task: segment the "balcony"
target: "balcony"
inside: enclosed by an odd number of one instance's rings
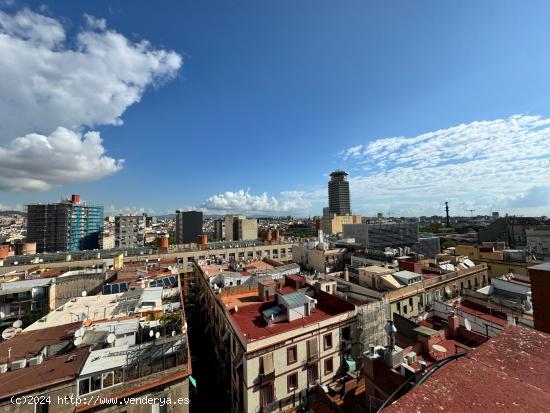
[[[313,353],[309,354],[308,354],[305,361],[305,364],[310,365],[311,365],[315,364],[319,362],[320,357],[318,352]]]
[[[275,372],[273,371],[270,373],[265,374],[261,373],[259,375],[259,382],[260,386],[265,385],[263,384],[268,384],[273,382],[275,378]]]

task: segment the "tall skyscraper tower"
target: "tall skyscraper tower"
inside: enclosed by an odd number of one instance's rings
[[[329,209],[329,213],[339,215],[347,215],[351,214],[350,199],[349,183],[347,179],[348,174],[344,171],[337,170],[331,173],[331,179],[328,184]]]

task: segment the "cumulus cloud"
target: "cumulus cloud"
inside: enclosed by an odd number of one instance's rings
[[[71,181],[97,179],[119,170],[123,162],[107,157],[98,134],[83,134],[78,141],[73,138],[84,130],[103,125],[122,125],[121,116],[129,106],[138,102],[148,87],[157,86],[174,77],[182,64],[181,57],[176,52],[153,48],[148,41],[132,42],[121,34],[107,28],[105,20],[86,15],[84,28],[80,30],[74,39],[67,39],[65,28],[58,20],[26,9],[11,15],[0,10],[0,107],[0,150],[3,157],[14,156],[19,169],[2,168],[1,189],[42,190]],[[36,149],[53,147],[55,142],[69,136],[73,132],[69,141],[87,152],[80,153],[72,149],[55,148],[65,155],[65,167],[58,167],[54,173],[38,166],[47,166],[43,160],[44,154]],[[21,185],[5,183],[12,179]],[[79,166],[82,161],[88,162],[88,166]],[[24,152],[26,161],[21,158]]]
[[[516,115],[505,119],[474,122],[423,134],[415,137],[396,137],[380,139],[344,150],[340,154],[343,162],[360,172],[350,180],[355,207],[369,213],[392,211],[398,214],[410,215],[442,213],[443,203],[446,199],[454,205],[457,216],[469,214],[466,210],[456,210],[460,208],[476,209],[477,213],[487,214],[491,209],[498,210],[508,209],[514,213],[537,213],[550,207],[550,199],[541,196],[550,179],[550,119],[537,116]],[[535,195],[540,202],[536,205],[531,201]]]
[[[6,147],[0,147],[0,190],[28,191],[45,190],[55,185],[76,181],[90,181],[116,172],[122,168],[123,161],[105,156],[100,133],[93,131],[88,132],[83,135],[59,126],[51,135],[30,134],[17,138]]]
[[[281,192],[279,197],[270,196],[265,192],[259,195],[252,195],[249,190],[242,189],[235,192],[227,192],[210,197],[199,207],[209,213],[242,213],[255,215],[262,214],[296,214],[303,213],[310,207],[310,203],[305,197],[306,193],[299,191],[289,191]]]

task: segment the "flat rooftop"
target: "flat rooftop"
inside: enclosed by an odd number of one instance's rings
[[[510,327],[458,360],[449,363],[435,372],[425,383],[413,389],[383,411],[389,413],[408,413],[412,411],[426,413],[445,412],[458,413],[469,412],[547,412],[550,408],[550,335],[535,330],[522,327]]]
[[[52,311],[26,328],[24,331],[38,330],[50,327],[77,322],[82,315],[86,318],[94,321],[112,318],[114,311],[118,304],[117,299],[124,294],[120,293],[119,294],[99,295],[75,298],[69,301],[57,309]]]
[[[539,264],[528,268],[530,269],[544,271],[550,271],[550,262],[545,262],[541,264]]]
[[[256,291],[225,297],[221,300],[227,305],[228,312],[243,336],[249,342],[265,338],[297,329],[326,320],[338,315],[346,313],[355,309],[355,306],[337,297],[331,295],[322,291],[315,295],[318,302],[316,308],[310,315],[291,321],[276,322],[269,327],[263,317],[262,312],[275,306],[275,301],[262,302],[258,296],[258,293]],[[235,306],[239,308],[235,311]]]

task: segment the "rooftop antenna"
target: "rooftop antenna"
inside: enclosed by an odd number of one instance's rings
[[[446,200],[445,204],[446,220],[446,227],[448,228],[450,227],[450,223],[449,210],[448,202]]]

